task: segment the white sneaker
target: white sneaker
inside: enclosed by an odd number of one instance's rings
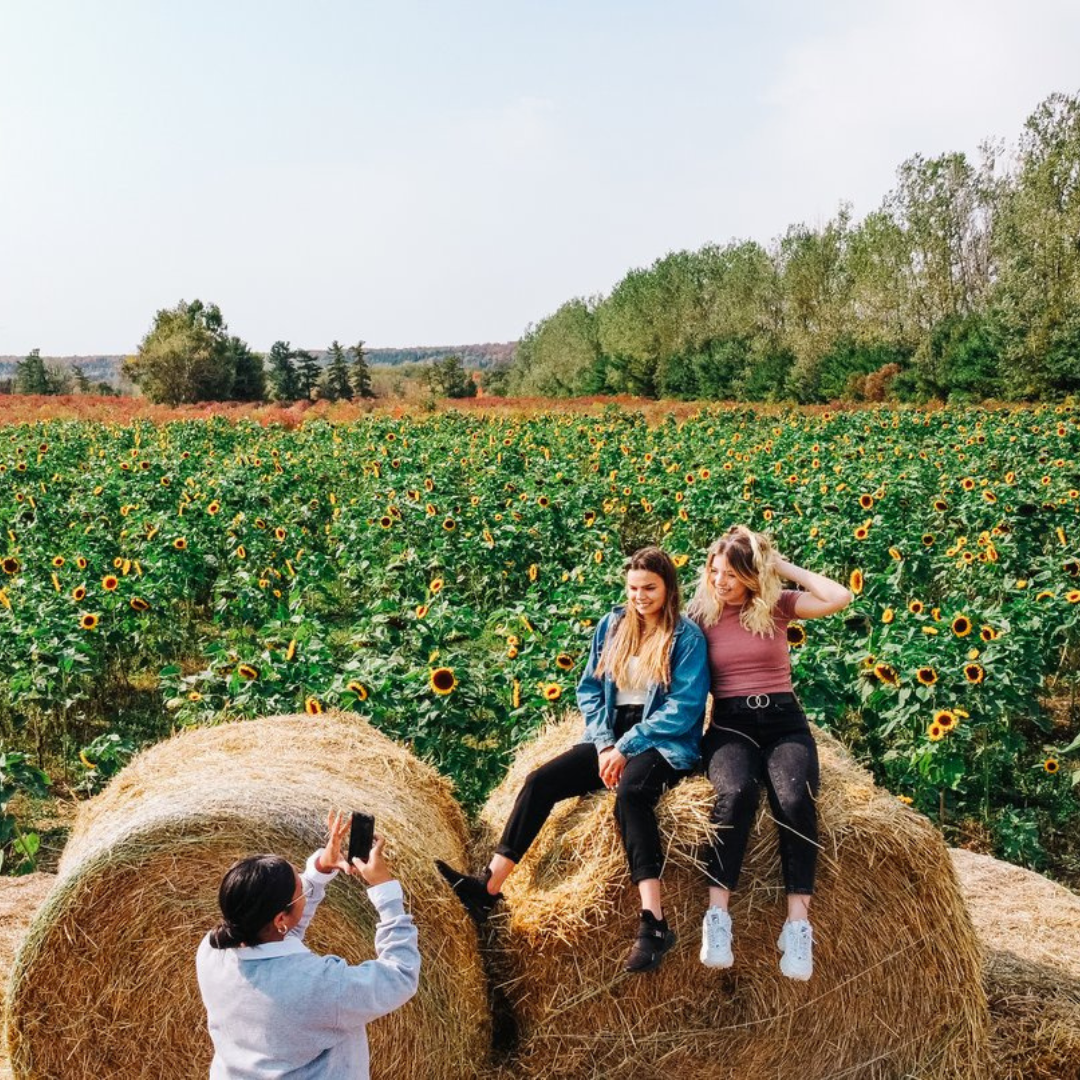
[[[783,974],[789,978],[800,981],[806,981],[811,978],[813,970],[812,950],[813,940],[812,928],[808,920],[803,919],[785,923],[778,942],[778,947],[783,954],[780,961],[780,968]]]
[[[707,967],[721,969],[730,967],[733,963],[731,921],[729,913],[720,907],[713,906],[708,909],[704,917],[702,932],[702,943],[699,956],[702,964]]]

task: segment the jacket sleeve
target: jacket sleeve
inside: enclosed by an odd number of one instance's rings
[[[684,620],[673,649],[670,684],[663,705],[631,728],[616,744],[616,748],[627,758],[651,749],[660,738],[678,737],[701,725],[710,688],[705,637],[697,626]]]
[[[375,934],[375,959],[352,966],[334,957],[341,969],[341,983],[337,996],[339,1025],[343,1028],[354,1028],[391,1012],[407,1002],[417,991],[421,961],[417,940],[417,930],[411,915],[405,911],[402,888],[398,881],[389,881],[368,889],[368,895],[380,915]]]
[[[576,690],[577,702],[584,720],[584,740],[595,745],[598,751],[615,744],[613,725],[606,706],[604,683],[595,673],[612,617],[610,612],[602,618],[593,636],[588,663]]]
[[[319,849],[308,858],[305,869],[301,875],[302,881],[307,883],[310,889],[310,896],[305,904],[304,911],[298,924],[290,931],[289,936],[298,938],[302,940],[311,921],[319,905],[324,898],[327,885],[337,876],[338,871],[334,870],[328,873],[322,873],[315,868],[315,861],[324,849]]]

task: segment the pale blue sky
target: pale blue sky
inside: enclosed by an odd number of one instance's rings
[[[1080,6],[1069,0],[847,0],[732,2],[612,0],[446,0],[440,2],[342,0],[0,0],[0,355],[40,348],[46,355],[132,352],[158,309],[195,297],[219,303],[232,330],[261,350],[280,337],[309,348],[364,337],[373,347],[511,340],[571,296],[607,292],[626,271],[676,249],[742,237],[767,242],[795,222],[821,223],[848,199],[859,216],[877,206],[906,156],[974,149],[988,135],[1014,141],[1027,115],[1049,92],[1080,90]]]

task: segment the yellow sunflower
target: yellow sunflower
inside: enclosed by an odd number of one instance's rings
[[[958,711],[943,709],[936,712],[932,721],[941,727],[945,731],[950,731],[955,727],[958,721]]]
[[[559,699],[562,693],[562,689],[558,684],[550,683],[543,688],[543,695],[546,700],[553,702]]]
[[[985,669],[979,663],[969,663],[964,666],[964,674],[967,681],[973,684],[979,684],[983,682],[985,677]]]
[[[347,685],[346,689],[354,693],[359,701],[366,701],[369,695],[367,688],[361,683],[357,681],[350,681]]]
[[[862,593],[864,584],[863,574],[860,569],[853,569],[849,577],[849,587],[852,593],[857,595]]]
[[[881,682],[894,687],[898,685],[900,681],[899,676],[894,667],[888,663],[880,662],[873,665],[873,673]]]
[[[952,632],[959,637],[967,636],[973,630],[973,625],[970,619],[964,614],[957,614],[953,619],[951,625]]]
[[[320,715],[323,711],[323,704],[315,697],[308,697],[305,702],[305,712],[309,715]]]
[[[429,682],[431,689],[436,693],[442,696],[448,695],[457,687],[458,683],[451,668],[447,667],[440,667],[435,669],[430,673]]]
[[[144,612],[150,608],[150,604],[143,598],[136,596],[130,599],[129,603],[131,608],[137,612]]]
[[[930,666],[923,666],[918,669],[916,674],[918,682],[926,686],[934,685],[938,680],[938,675],[935,669]]]
[[[789,645],[796,647],[802,646],[807,641],[807,634],[805,629],[802,625],[796,624],[789,624],[786,631],[786,638]]]
[[[238,674],[243,678],[250,681],[256,680],[259,676],[259,672],[257,668],[249,664],[241,663],[236,669]]]
[[[915,615],[923,614],[924,609],[924,605],[919,599],[914,599],[909,602],[908,607],[909,612]]]
[[[574,660],[569,654],[561,653],[556,658],[556,666],[565,671],[568,671],[572,669],[574,665]]]
[[[80,628],[84,630],[93,630],[99,625],[99,616],[91,613],[86,613],[81,616],[79,623]]]
[[[1050,774],[1058,773],[1060,765],[1057,759],[1052,757],[1048,757],[1043,764],[1044,771]]]

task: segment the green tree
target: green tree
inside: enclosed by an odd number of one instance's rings
[[[425,367],[423,378],[426,385],[437,396],[453,398],[468,398],[476,396],[476,383],[465,371],[462,357],[455,355],[451,355],[439,360],[433,361]]]
[[[1012,396],[1031,397],[1080,390],[1080,207],[1080,97],[1056,93],[1041,103],[1026,123],[1020,143],[1015,181],[1007,193],[994,233],[999,262],[998,301],[1007,338],[1004,378]]]
[[[251,350],[247,344],[237,337],[231,336],[228,340],[228,348],[232,356],[235,373],[231,396],[236,401],[265,401],[267,387],[263,359],[261,355]]]
[[[516,394],[550,396],[571,396],[594,392],[604,387],[603,357],[600,350],[594,300],[575,298],[562,305],[554,314],[527,329],[518,345],[512,375],[509,379],[510,392]]]
[[[837,216],[818,231],[801,225],[791,227],[779,243],[778,258],[784,317],[784,342],[796,358],[789,376],[789,388],[797,400],[804,402],[823,400],[819,386],[821,361],[848,329],[851,322],[851,279],[846,257],[850,218],[850,210],[843,206]]]
[[[271,399],[275,401],[295,401],[300,394],[300,385],[294,360],[295,356],[289,342],[278,340],[272,346],[267,357],[269,369],[268,376],[269,388]]]
[[[297,387],[300,397],[304,399],[310,399],[313,391],[317,385],[322,370],[315,356],[309,350],[298,350],[293,354],[296,362],[296,373]]]
[[[197,299],[189,304],[182,300],[175,308],[158,310],[152,328],[143,339],[135,356],[125,359],[123,371],[138,386],[149,400],[171,405],[201,401],[228,400],[232,392],[236,373],[237,347],[229,337],[219,308],[214,304],[206,305]]]
[[[75,390],[79,394],[88,394],[91,389],[91,384],[89,379],[81,367],[74,363],[70,364],[71,376]]]
[[[41,358],[39,349],[33,349],[23,360],[18,362],[15,369],[13,388],[15,394],[27,394],[46,395],[54,392],[48,370],[43,359]]]
[[[344,348],[335,339],[329,347],[329,361],[323,377],[322,388],[323,396],[332,401],[351,399],[352,391],[349,376],[349,369]]]
[[[353,397],[369,399],[375,397],[372,385],[370,368],[364,350],[364,341],[360,340],[348,350],[353,358],[349,370],[349,379]]]

